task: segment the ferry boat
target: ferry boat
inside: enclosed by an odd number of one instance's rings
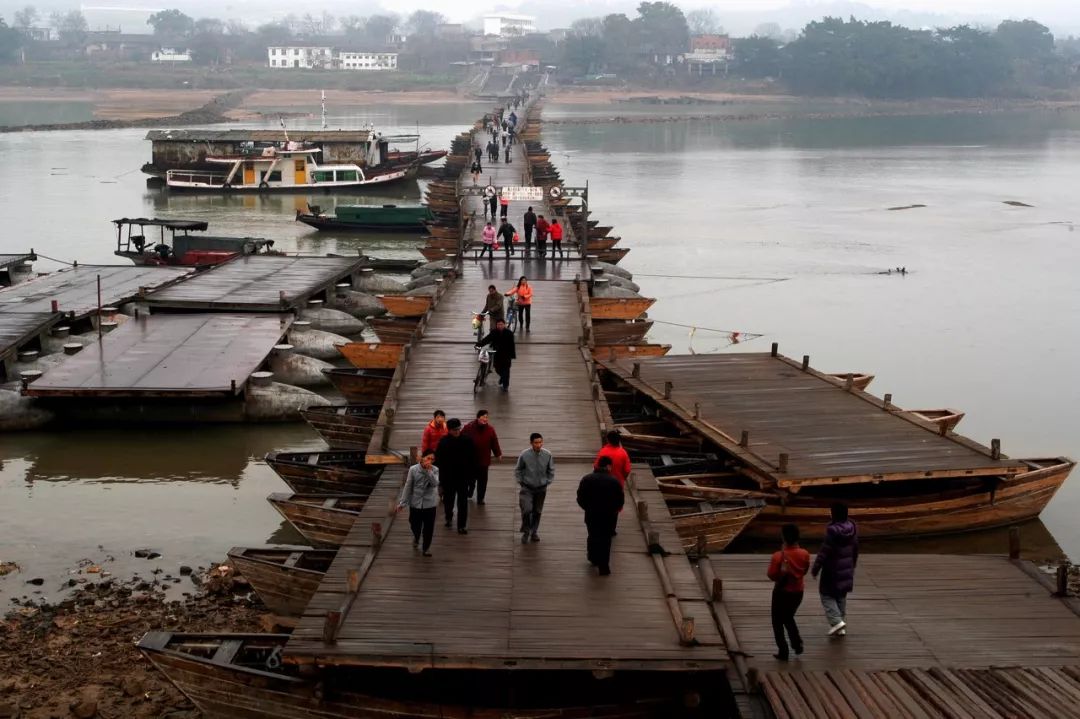
[[[334,215],[323,214],[318,206],[308,205],[309,213],[304,213],[298,210],[295,219],[319,230],[373,230],[387,232],[408,232],[419,233],[424,230],[424,222],[432,220],[434,216],[426,205],[405,205],[386,204],[381,205],[338,205]]]
[[[227,237],[193,234],[208,231],[208,224],[204,221],[160,219],[156,218],[120,218],[112,221],[117,230],[117,243],[115,255],[131,260],[135,265],[203,266],[218,264],[238,255],[273,253],[274,240],[248,237]],[[157,237],[148,236],[148,228],[157,230]]]
[[[416,166],[364,172],[357,164],[338,164],[318,165],[315,156],[322,151],[317,148],[285,149],[266,147],[257,155],[207,157],[206,162],[224,167],[221,171],[203,171],[169,170],[166,174],[166,185],[170,190],[204,192],[287,192],[320,190],[326,192],[375,185],[381,185],[414,177],[417,171]]]

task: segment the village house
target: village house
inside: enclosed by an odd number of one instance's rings
[[[334,48],[326,46],[304,47],[279,47],[268,47],[269,68],[327,69],[366,71],[398,70],[398,52],[364,51]]]
[[[484,36],[517,37],[535,33],[535,18],[531,16],[504,14],[502,15],[488,15],[483,18],[483,32]]]
[[[691,51],[682,56],[682,60],[686,66],[689,74],[717,74],[718,69],[722,72],[726,72],[728,63],[733,55],[730,37],[726,35],[712,34],[693,35],[690,39]]]
[[[163,48],[153,51],[151,55],[151,61],[157,63],[169,64],[170,63],[188,63],[192,62],[192,55],[190,49]]]

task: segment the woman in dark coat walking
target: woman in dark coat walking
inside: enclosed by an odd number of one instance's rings
[[[854,578],[858,555],[857,525],[849,519],[847,506],[840,502],[831,506],[831,520],[827,528],[825,540],[816,557],[811,573],[816,578],[820,573],[819,592],[830,628],[828,632],[829,636],[846,636],[846,597],[853,589]]]

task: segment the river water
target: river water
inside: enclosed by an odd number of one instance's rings
[[[774,340],[789,357],[807,355],[823,371],[875,373],[871,390],[907,407],[953,407],[968,413],[959,430],[982,443],[999,436],[1005,452],[1015,456],[1080,455],[1080,386],[1072,373],[1080,364],[1078,267],[1080,262],[1076,188],[1080,186],[1080,115],[1031,112],[965,116],[728,122],[704,119],[657,123],[548,124],[544,138],[569,183],[589,183],[592,209],[633,250],[623,263],[656,302],[651,340],[674,344],[674,352],[766,351]],[[260,459],[266,451],[321,446],[305,424],[267,427],[149,428],[0,436],[0,561],[18,561],[23,571],[0,579],[0,600],[25,595],[53,598],[81,559],[117,574],[175,573],[180,564],[202,565],[221,559],[230,546],[299,541],[262,498],[287,488]],[[363,238],[318,234],[292,219],[306,203],[414,201],[421,196],[417,184],[358,197],[176,197],[147,189],[139,166],[150,158],[144,130],[0,135],[0,253],[34,249],[57,260],[111,263],[115,240],[109,219],[142,215],[207,219],[213,233],[271,237],[283,250],[310,253],[367,251],[382,256],[414,256],[415,240],[398,236]],[[425,143],[441,148],[486,107],[463,105],[399,106],[330,117],[331,128],[373,123],[383,132],[421,131]],[[1023,535],[1029,556],[1080,555],[1080,485],[1074,477]],[[992,531],[959,538],[891,543],[886,549],[1003,552],[1004,533]],[[629,111],[641,117],[675,114],[669,108],[549,104],[548,119],[603,118]],[[132,556],[141,547],[164,555],[152,561]],[[23,583],[34,576],[47,579],[39,589]],[[908,274],[880,274],[903,265]],[[42,260],[41,271],[61,266]]]

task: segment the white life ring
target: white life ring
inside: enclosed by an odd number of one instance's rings
[[[558,186],[552,186],[549,191],[549,195],[553,198],[559,198],[562,194],[562,188]]]

